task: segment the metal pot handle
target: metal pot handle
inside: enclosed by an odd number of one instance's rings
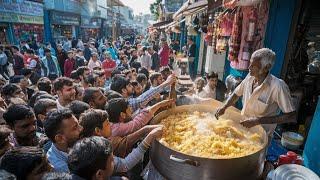
[[[174,161],[178,163],[187,164],[198,167],[199,165],[200,167],[200,163],[197,161],[189,159],[182,159],[178,158],[173,155],[170,155],[170,160]]]

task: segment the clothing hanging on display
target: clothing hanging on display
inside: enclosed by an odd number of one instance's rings
[[[263,41],[265,34],[266,26],[268,18],[269,4],[269,0],[262,0],[264,1],[254,6],[247,6],[239,7],[234,19],[232,34],[230,39],[229,46],[229,53],[228,57],[231,62],[230,63],[231,67],[238,70],[247,70],[250,62],[251,55],[254,51],[263,47]],[[238,50],[239,40],[240,36],[240,46]]]
[[[229,50],[228,59],[231,61],[237,61],[237,58],[239,53],[241,40],[242,26],[242,13],[241,8],[237,8],[235,15],[234,14],[232,29],[231,36],[229,42]]]

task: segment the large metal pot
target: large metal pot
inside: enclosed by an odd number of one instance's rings
[[[257,152],[243,157],[228,159],[211,159],[192,156],[178,152],[167,147],[162,144],[157,140],[153,142],[150,155],[152,163],[162,176],[170,180],[230,180],[245,179],[247,180],[260,178],[264,168],[265,152],[265,148],[267,144],[267,138],[265,130],[259,125],[252,128],[252,130],[260,134],[263,139],[263,148]],[[188,111],[191,112],[195,111],[206,112],[215,112],[217,108],[210,105],[187,105],[183,106],[179,106],[159,113],[150,124],[158,124],[163,119],[169,115]],[[224,117],[238,122],[241,118],[240,113],[235,111],[228,111]]]

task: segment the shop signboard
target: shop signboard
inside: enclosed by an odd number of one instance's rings
[[[19,14],[35,16],[43,16],[43,4],[41,3],[29,1],[23,1],[19,3],[15,2],[9,2],[11,3],[4,1],[0,1],[0,12],[3,12],[15,14]]]
[[[101,19],[99,18],[93,18],[89,17],[81,16],[81,27],[86,28],[100,28],[101,26]]]
[[[51,11],[51,20],[52,24],[65,25],[70,25],[79,26],[80,24],[80,16],[75,14],[68,13],[62,12]]]
[[[32,16],[19,14],[7,13],[0,12],[0,22],[8,22],[19,23],[36,24],[44,24],[43,17],[39,16]]]

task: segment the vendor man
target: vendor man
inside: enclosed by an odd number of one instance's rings
[[[253,53],[250,60],[249,73],[239,86],[235,90],[234,92],[224,105],[216,111],[216,117],[223,115],[226,109],[230,106],[234,105],[240,97],[242,97],[243,107],[241,113],[246,119],[239,123],[248,128],[260,124],[264,127],[270,139],[277,124],[295,122],[296,118],[295,108],[291,99],[289,88],[284,81],[270,74],[270,70],[274,64],[276,54],[271,50],[267,48],[262,48]],[[282,114],[279,113],[281,109]]]

